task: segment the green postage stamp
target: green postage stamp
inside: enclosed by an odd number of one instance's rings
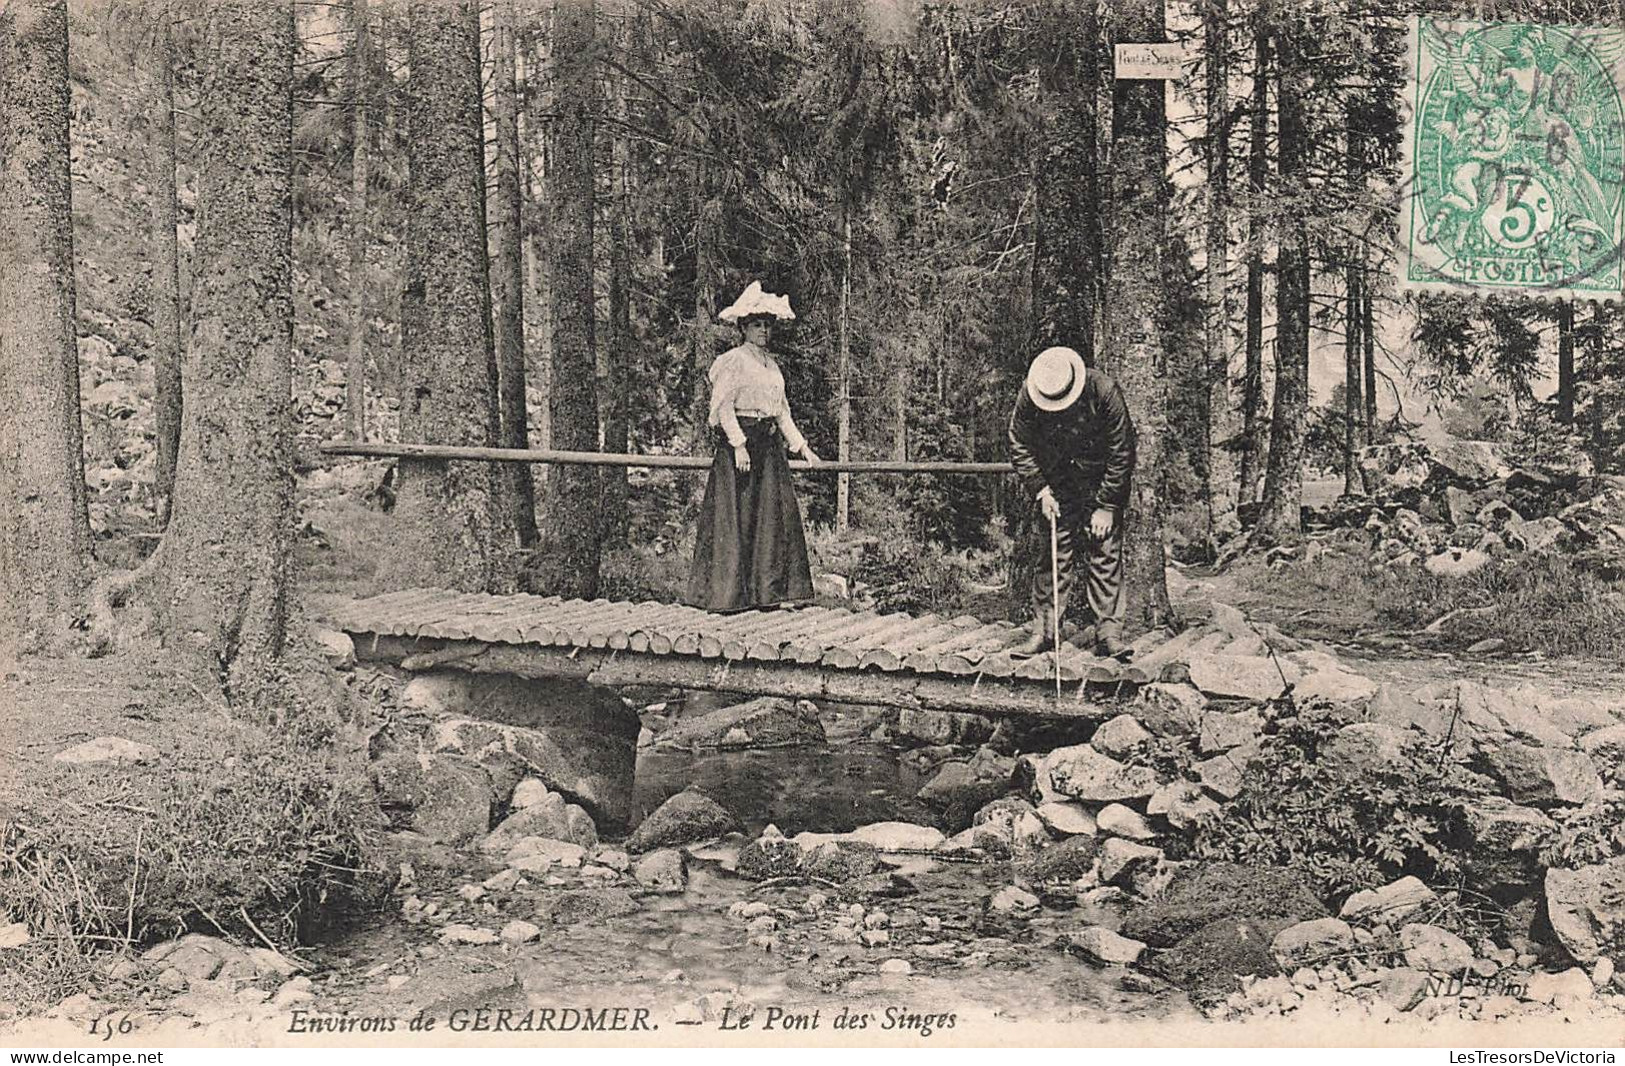
[[[1578,299],[1619,299],[1625,290],[1625,99],[1625,28],[1444,21],[1417,16],[1411,26],[1401,230],[1401,280],[1405,288],[1470,292],[1509,292]]]

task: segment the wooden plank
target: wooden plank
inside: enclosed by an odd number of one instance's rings
[[[1009,678],[1013,675],[1016,668],[1023,660],[1012,657],[1008,650],[1000,650],[984,657],[976,666],[975,673],[977,677]]]
[[[805,632],[796,635],[781,645],[779,656],[780,661],[791,661],[803,663],[816,663],[822,655],[830,641],[841,635],[861,631],[862,627],[875,623],[879,616],[869,612],[851,612],[850,617],[844,618],[834,615],[820,622]]]
[[[749,646],[748,638],[758,631],[778,620],[777,611],[750,610],[713,616],[702,632],[698,653],[703,658],[726,658],[734,660],[743,658]]]
[[[675,613],[668,619],[663,619],[650,635],[649,650],[654,655],[665,655],[674,653],[676,644],[684,635],[697,632],[709,615],[698,608],[685,607],[680,611]]]
[[[431,603],[448,595],[445,589],[415,588],[380,594],[372,597],[349,600],[343,604],[346,621],[356,629],[369,631],[381,621],[385,622],[414,607]]]
[[[898,620],[859,636],[848,637],[826,650],[820,661],[823,665],[846,669],[856,669],[865,651],[882,646],[913,631],[934,627],[940,620],[932,613],[916,618],[907,615],[893,616]]]
[[[601,598],[591,600],[571,599],[561,604],[559,610],[535,626],[527,628],[525,635],[528,643],[568,647],[570,643],[570,627],[577,620],[589,616],[611,601]]]
[[[963,635],[966,627],[957,620],[950,620],[921,631],[911,633],[902,638],[869,650],[860,657],[858,669],[874,667],[884,672],[891,672],[901,669],[904,661],[910,652],[940,641],[946,635]]]
[[[495,627],[492,640],[499,642],[515,644],[526,643],[524,633],[527,626],[533,625],[555,613],[564,600],[556,595],[547,597],[531,597],[533,603],[525,609],[514,612],[504,617],[500,626]]]
[[[1008,622],[994,622],[955,638],[951,638],[917,652],[905,659],[904,668],[921,672],[939,672],[953,674],[967,674],[973,672],[976,664],[987,654],[1009,646],[1020,631]]]
[[[408,626],[427,609],[433,609],[440,604],[461,594],[445,590],[407,590],[414,595],[401,594],[401,599],[381,609],[376,600],[358,602],[355,621],[360,622],[367,631],[383,634],[408,633]]]
[[[470,632],[474,638],[490,642],[509,642],[506,638],[510,636],[518,638],[517,619],[547,608],[539,606],[549,598],[532,596],[525,593],[501,597],[500,609],[486,613]]]
[[[850,620],[854,615],[850,610],[815,607],[796,612],[793,616],[768,629],[754,635],[747,653],[747,658],[763,661],[778,661],[781,650],[790,640],[827,622],[834,622],[840,619]]]
[[[463,593],[454,593],[400,616],[399,621],[391,628],[396,632],[422,637],[441,639],[438,629],[439,624],[454,619],[465,609],[479,602],[483,594]]]
[[[650,639],[666,621],[678,621],[689,608],[680,604],[662,604],[639,618],[628,634],[628,650],[640,653],[650,652]]]
[[[603,608],[574,622],[568,627],[570,644],[577,647],[606,647],[609,632],[623,622],[634,618],[642,608],[642,604],[620,601],[609,601]]]
[[[435,659],[440,667],[534,678],[571,678],[605,686],[650,685],[748,694],[774,694],[794,698],[983,714],[998,717],[1073,718],[1100,721],[1120,713],[1122,702],[1094,698],[1082,690],[1056,702],[1052,682],[991,678],[969,679],[899,673],[888,674],[799,666],[784,662],[726,662],[674,656],[618,656],[604,650],[463,642],[436,642]],[[381,637],[375,647],[370,641],[356,650],[363,659],[396,662],[423,649],[420,643],[404,637]]]

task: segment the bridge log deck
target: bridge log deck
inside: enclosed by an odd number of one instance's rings
[[[352,637],[359,657],[411,670],[450,669],[586,681],[597,685],[673,687],[992,715],[1103,718],[1115,715],[1141,682],[1178,674],[1185,649],[1214,647],[1216,634],[1147,637],[1138,642],[1139,661],[1130,665],[1096,657],[1066,643],[1059,658],[1064,691],[1057,697],[1053,654],[1018,660],[1008,651],[1026,632],[1005,622],[809,607],[719,615],[680,605],[574,600],[528,595],[503,596],[414,589],[358,600],[333,600],[323,608],[329,622]]]

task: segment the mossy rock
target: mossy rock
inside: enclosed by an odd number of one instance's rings
[[[1205,1006],[1220,1001],[1240,988],[1239,977],[1246,975],[1272,976],[1280,972],[1270,948],[1276,934],[1294,922],[1286,919],[1260,919],[1248,917],[1229,917],[1210,922],[1183,939],[1173,948],[1160,952],[1146,963],[1148,969],[1185,989],[1195,1003]]]
[[[1219,919],[1285,920],[1286,924],[1328,916],[1328,909],[1315,893],[1312,880],[1302,872],[1282,867],[1258,867],[1223,862],[1194,864],[1181,868],[1161,898],[1127,915],[1120,933],[1154,947],[1169,948]]]

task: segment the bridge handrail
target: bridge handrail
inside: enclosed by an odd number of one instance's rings
[[[395,458],[576,465],[618,466],[648,468],[706,469],[713,463],[710,457],[661,455],[440,445],[392,442],[329,441],[317,446],[323,454]],[[815,464],[802,460],[790,460],[791,470],[839,473],[972,475],[1013,473],[1013,466],[1005,462],[821,461]]]

